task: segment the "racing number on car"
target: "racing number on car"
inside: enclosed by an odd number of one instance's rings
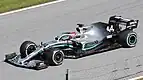
[[[114,29],[112,24],[111,26],[107,26],[106,30],[110,32],[114,32]]]

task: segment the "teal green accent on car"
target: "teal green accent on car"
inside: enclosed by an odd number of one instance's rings
[[[53,47],[63,47],[68,45],[66,44],[57,44],[53,45]]]
[[[73,47],[73,45],[68,45],[69,47]]]
[[[99,43],[94,45],[93,43],[91,46],[90,46],[86,48],[85,46],[84,49],[85,50],[90,50],[95,48],[103,42],[101,42]]]
[[[70,44],[62,43],[64,44],[56,44],[52,46],[55,47],[66,47],[64,46],[74,47]]]

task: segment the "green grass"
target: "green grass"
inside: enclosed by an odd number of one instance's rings
[[[53,0],[0,0],[0,13],[1,13],[13,10],[22,8],[27,7],[34,5],[35,5],[47,2],[51,1],[55,1]]]

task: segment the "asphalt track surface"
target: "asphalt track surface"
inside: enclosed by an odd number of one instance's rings
[[[16,13],[3,16],[0,16],[0,61],[1,59],[0,66],[0,80],[65,80],[65,76],[64,75],[67,68],[71,70],[79,70],[94,67],[103,65],[115,62],[115,61],[122,60],[133,57],[138,56],[143,54],[142,48],[143,42],[143,30],[142,23],[143,18],[142,13],[143,15],[143,0],[68,0],[66,1],[54,4],[29,10]],[[54,39],[55,35],[57,35],[64,31],[74,31],[77,23],[82,23],[89,24],[93,22],[99,21],[103,21],[107,22],[109,17],[112,15],[120,15],[126,17],[138,19],[140,20],[139,25],[139,27],[135,30],[138,34],[138,43],[136,47],[135,48],[127,49],[120,49],[112,51],[102,53],[75,60],[65,60],[63,64],[60,66],[52,67],[39,71],[32,70],[16,67],[3,62],[1,61],[4,60],[4,55],[11,52],[17,52],[19,51],[19,47],[22,42],[26,40],[31,40],[37,43],[37,44],[41,42],[42,41],[49,41],[53,39]],[[136,68],[132,71],[137,72]],[[122,65],[121,65],[117,67],[122,67]],[[143,68],[140,68],[140,70],[143,70]],[[94,74],[93,72],[94,76],[95,75],[99,73]],[[85,80],[89,80],[91,79],[87,79]],[[104,80],[106,79],[102,79],[100,80]],[[97,79],[92,79],[95,80]]]

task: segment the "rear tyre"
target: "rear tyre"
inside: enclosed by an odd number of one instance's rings
[[[121,32],[119,36],[119,42],[124,48],[128,48],[135,47],[137,42],[137,36],[136,32],[135,32],[131,30],[126,30],[122,32]]]
[[[20,53],[21,58],[24,58],[31,53],[36,50],[37,45],[33,42],[31,41],[25,41],[21,44],[20,49],[20,51],[21,55]]]
[[[52,66],[58,66],[62,64],[64,59],[64,54],[62,50],[54,49],[49,49],[51,50],[46,50],[43,55],[43,56],[45,62],[48,61],[49,65]]]

